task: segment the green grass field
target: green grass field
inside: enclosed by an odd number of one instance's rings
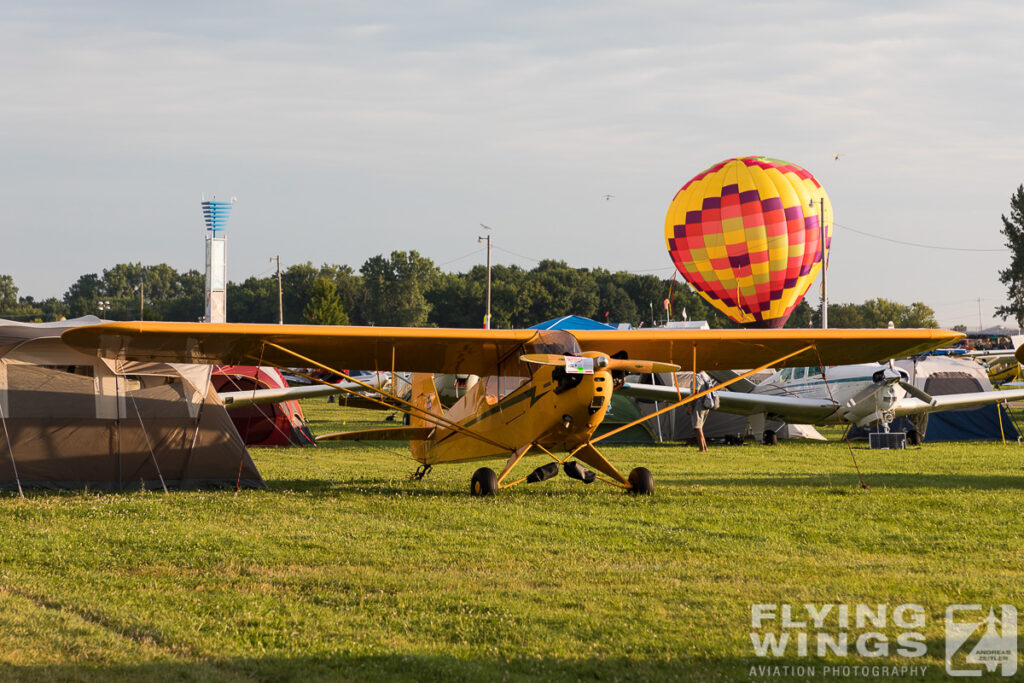
[[[1012,604],[1024,609],[1024,557],[1021,525],[1024,449],[1016,443],[931,444],[901,452],[852,449],[870,489],[861,490],[848,446],[837,442],[715,447],[707,455],[681,445],[605,447],[620,470],[644,464],[655,473],[655,496],[641,499],[599,483],[589,486],[562,477],[481,500],[467,495],[474,464],[436,468],[423,482],[407,481],[414,467],[401,443],[373,447],[338,443],[313,449],[253,449],[253,457],[268,482],[269,491],[102,494],[30,492],[24,501],[6,493],[0,500],[0,678],[7,680],[459,680],[532,679],[653,680],[747,680],[755,665],[813,665],[834,664],[927,666],[924,678],[943,679],[943,615],[948,603]],[[760,658],[751,644],[751,604],[921,604],[928,652],[924,657]],[[305,405],[315,431],[357,426],[374,413],[338,409],[319,400]],[[878,629],[894,640],[896,627]]]

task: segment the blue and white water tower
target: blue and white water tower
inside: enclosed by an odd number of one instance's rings
[[[232,207],[236,200],[233,196],[230,201],[205,200],[205,196],[201,202],[206,228],[206,299],[205,322],[226,323],[226,291],[227,279],[225,227]]]

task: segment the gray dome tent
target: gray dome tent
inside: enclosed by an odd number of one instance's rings
[[[0,488],[34,487],[118,490],[146,487],[191,488],[209,486],[265,488],[265,484],[212,386],[209,366],[114,361],[87,355],[66,346],[59,337],[68,328],[103,322],[90,316],[56,323],[27,324],[0,319]]]

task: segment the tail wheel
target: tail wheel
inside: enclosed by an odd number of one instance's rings
[[[498,483],[497,476],[493,470],[485,467],[477,470],[473,475],[471,481],[471,495],[478,497],[495,495],[498,489]]]
[[[628,479],[631,486],[631,492],[637,495],[652,495],[654,488],[653,475],[649,470],[643,467],[637,467],[631,471]]]

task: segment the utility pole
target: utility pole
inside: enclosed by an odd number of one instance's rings
[[[144,320],[144,281],[140,281],[142,282],[134,287],[133,286],[133,291],[138,291],[140,294],[140,315],[139,320]],[[128,311],[126,307],[126,315]]]
[[[979,333],[983,329],[982,322],[982,306],[981,302],[982,300],[980,296],[978,299],[979,327]]]
[[[486,240],[487,248],[487,273],[486,296],[486,310],[484,324],[484,329],[490,329],[491,321],[491,235],[489,234],[484,237],[478,236],[478,243]],[[483,224],[479,224],[486,230],[492,230],[492,228]]]
[[[284,324],[283,317],[283,299],[282,280],[280,262],[280,256],[276,255],[277,273],[278,295],[279,319],[279,324]]]

